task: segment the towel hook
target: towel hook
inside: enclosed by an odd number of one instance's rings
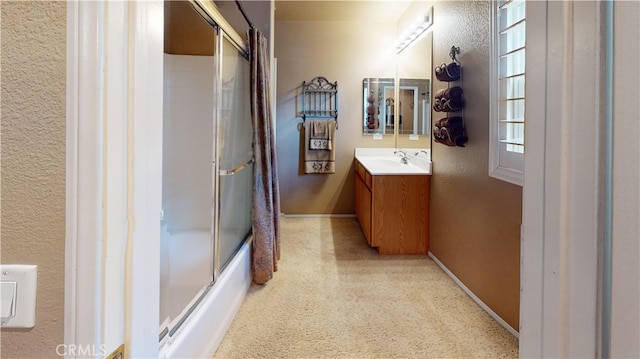
[[[452,46],[450,51],[449,54],[452,60],[458,64],[460,64],[460,63],[456,56],[458,54],[460,54],[460,47]]]

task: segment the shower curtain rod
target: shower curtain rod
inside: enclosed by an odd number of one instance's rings
[[[255,28],[254,24],[251,21],[246,14],[239,0],[235,0],[235,2],[239,10],[243,16],[245,20],[250,27],[251,28]]]

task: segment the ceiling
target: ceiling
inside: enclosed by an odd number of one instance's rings
[[[275,21],[365,21],[373,19],[377,21],[382,21],[387,18],[390,21],[396,21],[405,11],[411,2],[410,0],[340,0],[324,1],[302,0],[275,0]]]

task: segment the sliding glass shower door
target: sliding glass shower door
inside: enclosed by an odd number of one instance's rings
[[[221,270],[227,265],[251,231],[252,189],[253,166],[252,129],[250,103],[249,65],[243,54],[226,36],[222,36],[220,52],[222,56],[220,65],[221,87],[219,94],[220,101],[218,126],[219,140],[218,144],[219,184],[218,188],[219,202],[219,217],[217,258]]]
[[[161,223],[160,340],[174,335],[209,292],[251,233],[253,159],[250,102],[249,66],[245,51],[231,40],[218,26],[212,26],[196,13],[188,2],[170,2],[164,7],[174,21],[179,19],[180,32],[184,32],[186,22],[201,21],[207,26],[199,26],[200,35],[190,36],[187,44],[179,44],[170,48],[194,50],[179,52],[165,50],[163,150],[163,217]],[[166,43],[180,41],[179,34],[169,39]]]
[[[177,328],[181,320],[213,281],[214,253],[213,235],[215,228],[213,205],[216,201],[214,189],[213,163],[215,142],[214,115],[215,104],[214,87],[215,64],[213,56],[200,56],[165,54],[164,59],[165,74],[164,83],[163,155],[162,202],[163,213],[161,226],[160,324],[166,335],[172,328]]]

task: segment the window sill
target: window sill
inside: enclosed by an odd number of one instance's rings
[[[521,187],[523,186],[523,181],[524,173],[522,172],[507,168],[502,167],[498,167],[489,171],[489,176]]]

